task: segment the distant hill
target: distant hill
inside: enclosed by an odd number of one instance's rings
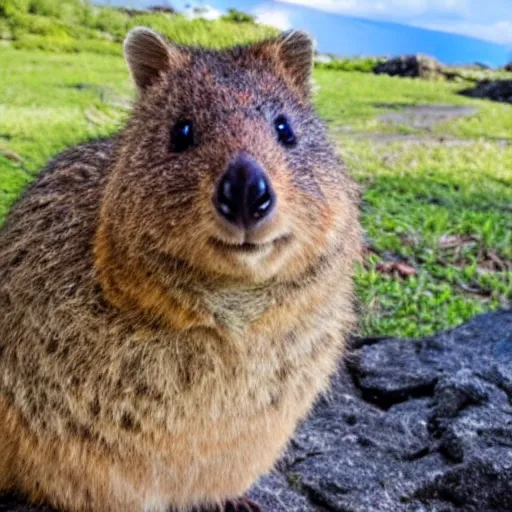
[[[510,50],[500,45],[464,36],[414,27],[401,24],[360,19],[290,4],[279,3],[272,0],[203,0],[202,5],[208,4],[220,10],[231,6],[250,12],[254,10],[279,13],[281,18],[288,19],[291,26],[305,29],[314,35],[318,42],[320,52],[346,56],[365,55],[388,56],[403,54],[425,53],[433,56],[445,63],[450,65],[482,63],[492,67],[501,67],[511,60]],[[125,4],[145,6],[159,4],[158,0],[109,0],[113,4]],[[95,0],[105,4],[108,0]]]

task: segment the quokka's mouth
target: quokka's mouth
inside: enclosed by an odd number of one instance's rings
[[[214,237],[210,238],[210,243],[217,249],[226,252],[251,254],[252,253],[256,253],[273,248],[280,247],[289,243],[291,239],[291,235],[285,235],[269,242],[263,243],[251,243],[247,242],[240,244],[232,244],[218,239]]]

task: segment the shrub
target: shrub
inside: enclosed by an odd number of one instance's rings
[[[317,62],[316,66],[320,68],[340,71],[351,72],[355,71],[367,73],[373,72],[375,66],[385,59],[375,57],[357,57],[353,58],[343,58],[345,59],[333,58],[328,62]]]
[[[29,3],[29,0],[0,0],[0,15],[6,17],[11,15],[15,12],[21,11],[22,12],[27,12]]]
[[[68,23],[84,23],[93,10],[92,6],[87,1],[81,0],[0,0],[0,14],[7,17],[17,13],[36,15],[62,20]]]
[[[4,17],[8,17],[17,12],[27,12],[28,10],[29,0],[0,0],[0,15]]]
[[[223,20],[232,22],[237,23],[250,23],[255,24],[255,17],[249,14],[245,13],[233,8],[227,10],[227,14],[222,17]]]
[[[237,24],[221,19],[210,21],[202,19],[195,19],[191,20],[181,15],[175,15],[171,17],[154,14],[145,14],[131,18],[129,27],[141,25],[153,28],[170,40],[183,44],[216,48],[221,48],[263,39],[277,33],[275,29],[265,26],[245,24]]]
[[[100,8],[95,17],[89,22],[94,28],[112,35],[117,40],[122,40],[126,33],[129,25],[129,18],[125,13],[120,10],[111,8]]]
[[[42,36],[27,34],[19,38],[13,44],[16,49],[38,50],[42,50],[50,52],[75,53],[82,52],[86,52],[104,55],[122,55],[122,46],[110,41],[75,39],[68,36]]]
[[[12,33],[11,28],[7,20],[2,18],[0,18],[0,40],[7,40],[12,38]]]

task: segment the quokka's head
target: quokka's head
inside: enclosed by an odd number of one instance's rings
[[[169,43],[149,29],[137,28],[129,33],[124,46],[126,60],[138,90],[138,101],[119,148],[115,166],[110,177],[104,202],[111,217],[111,228],[132,253],[147,250],[181,261],[207,275],[215,274],[239,281],[258,283],[271,279],[293,279],[342,239],[345,227],[355,221],[354,190],[327,139],[325,127],[316,116],[311,105],[311,75],[314,51],[312,40],[304,33],[295,31],[249,46],[217,51],[185,47]]]

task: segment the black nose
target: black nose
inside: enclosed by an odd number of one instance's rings
[[[256,162],[249,155],[241,154],[229,166],[218,186],[214,199],[215,206],[220,214],[231,223],[248,228],[252,228],[270,215],[275,205],[275,196],[268,178]]]

